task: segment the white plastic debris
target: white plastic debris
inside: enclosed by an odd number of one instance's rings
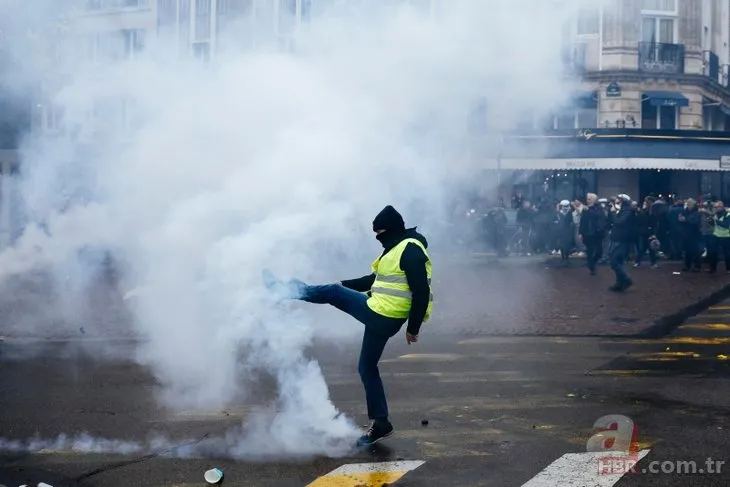
[[[37,487],[54,487],[46,483],[42,482],[38,483]]]
[[[221,481],[223,477],[223,473],[219,468],[214,468],[205,472],[204,477],[206,481],[210,484],[215,484]]]
[[[673,272],[673,275],[681,275],[681,273],[679,272]]]

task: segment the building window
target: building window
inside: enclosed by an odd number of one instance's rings
[[[134,60],[137,56],[144,48],[144,42],[145,32],[142,30],[136,30],[130,29],[130,30],[123,30],[125,59],[130,60]]]
[[[714,131],[722,131],[725,127],[725,118],[726,116],[721,109],[719,104],[710,100],[704,99],[702,111],[703,119],[703,130]]]
[[[576,117],[576,128],[597,128],[598,124],[598,110],[593,108],[585,108],[577,110]]]
[[[718,171],[703,171],[701,174],[700,194],[706,197],[706,196],[719,197],[722,191],[722,173]]]
[[[247,15],[251,13],[253,8],[253,0],[218,0],[217,12],[219,31],[224,30],[221,26],[238,18]]]
[[[208,64],[210,60],[210,42],[197,42],[193,44],[193,54],[196,59],[203,64]]]
[[[675,19],[671,18],[667,18],[650,16],[644,16],[642,19],[642,41],[647,42],[672,44],[675,43]]]
[[[561,113],[556,116],[555,127],[557,129],[575,129],[575,110],[569,110]]]
[[[595,8],[583,8],[579,10],[576,23],[576,34],[580,36],[587,35],[599,35],[599,11]]]
[[[278,19],[277,26],[278,28],[277,33],[281,35],[288,35],[293,34],[296,28],[297,10],[297,0],[279,0],[277,5],[278,7]]]
[[[678,106],[662,106],[658,107],[653,105],[647,100],[642,103],[642,128],[648,129],[675,130],[677,127],[678,113]]]
[[[302,21],[306,21],[311,20],[312,14],[312,8],[314,0],[301,0],[301,11],[300,16]]]
[[[676,0],[643,0],[642,5],[642,10],[654,11],[671,12],[673,13],[676,12],[677,8]]]
[[[195,41],[206,41],[210,39],[211,29],[211,0],[196,0],[195,23]]]
[[[163,26],[174,25],[177,20],[177,0],[158,0],[158,25]]]
[[[570,130],[584,128],[596,128],[597,124],[598,112],[596,108],[573,108],[561,112],[554,116],[549,117],[544,127],[549,130]]]

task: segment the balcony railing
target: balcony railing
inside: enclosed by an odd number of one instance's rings
[[[711,51],[703,51],[703,74],[713,80],[718,82],[722,84],[720,64],[718,55]]]
[[[685,46],[681,44],[658,43],[652,42],[639,42],[638,71],[668,74],[679,74],[684,73],[685,67]]]

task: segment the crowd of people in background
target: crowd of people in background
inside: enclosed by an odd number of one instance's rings
[[[723,202],[711,197],[700,199],[666,199],[648,195],[642,202],[633,201],[626,193],[603,199],[589,192],[584,200],[554,202],[544,199],[535,204],[523,198],[516,200],[516,232],[511,236],[505,231],[507,220],[503,205],[497,205],[486,211],[483,221],[484,230],[494,250],[501,256],[512,254],[528,255],[546,253],[560,256],[560,265],[568,266],[572,257],[584,257],[590,274],[595,276],[597,265],[608,264],[616,274],[616,282],[610,290],[622,292],[633,284],[624,267],[626,260],[638,269],[647,260],[650,268],[658,269],[660,258],[684,262],[684,272],[717,272],[720,259],[724,260],[726,272],[730,273],[730,220]]]

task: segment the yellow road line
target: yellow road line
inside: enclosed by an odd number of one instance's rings
[[[307,487],[379,487],[394,483],[407,473],[426,463],[422,461],[399,461],[397,462],[365,463],[344,465],[317,479],[313,482],[307,485]]]
[[[705,323],[697,324],[691,323],[689,324],[685,324],[680,326],[679,328],[684,329],[707,330],[730,331],[730,324],[720,323]]]
[[[714,306],[707,308],[710,310],[730,310],[730,306],[720,305],[722,306]]]

